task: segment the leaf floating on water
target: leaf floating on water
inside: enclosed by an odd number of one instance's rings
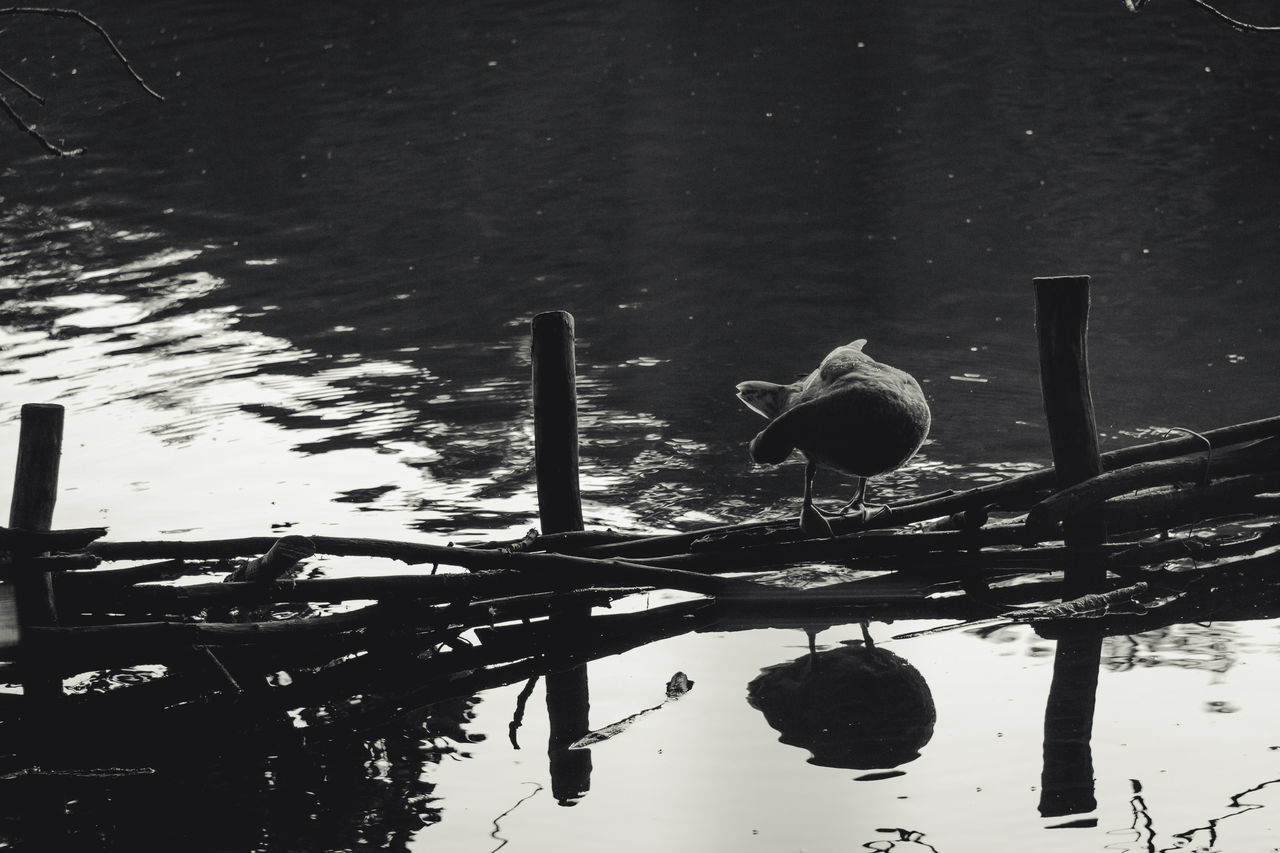
[[[671,701],[682,696],[691,690],[695,683],[688,678],[686,674],[682,672],[676,672],[667,683],[666,690],[667,700]]]

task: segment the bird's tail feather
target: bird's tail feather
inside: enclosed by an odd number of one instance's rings
[[[744,381],[736,386],[737,396],[746,406],[769,420],[775,418],[784,410],[791,391],[790,386],[764,381]]]

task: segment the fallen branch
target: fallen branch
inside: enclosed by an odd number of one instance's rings
[[[752,586],[749,582],[613,559],[598,559],[582,556],[541,553],[513,553],[505,551],[374,539],[356,539],[316,536],[310,538],[318,554],[391,558],[411,564],[427,563],[456,566],[474,571],[504,569],[537,573],[562,580],[587,585],[604,583],[661,587],[708,594],[729,593]],[[105,560],[140,559],[214,559],[263,553],[276,542],[268,536],[248,538],[181,542],[150,541],[146,542],[95,542],[88,550]]]

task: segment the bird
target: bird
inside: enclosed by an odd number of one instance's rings
[[[856,477],[856,493],[840,514],[856,509],[864,523],[874,515],[865,502],[867,478],[898,469],[918,451],[928,434],[932,416],[921,387],[914,377],[899,369],[877,361],[863,351],[868,340],[861,338],[831,351],[816,369],[803,379],[786,385],[756,380],[741,382],[736,386],[737,396],[747,407],[768,419],[770,423],[751,440],[749,448],[753,461],[763,464],[780,464],[796,449],[806,458],[804,494],[799,527],[808,535],[832,537],[830,524],[812,502],[813,482],[819,466]]]

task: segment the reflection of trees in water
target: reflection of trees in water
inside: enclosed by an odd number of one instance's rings
[[[1134,634],[1112,635],[1104,639],[1100,666],[1106,671],[1121,672],[1150,667],[1164,666],[1224,673],[1231,669],[1238,657],[1239,631],[1230,623],[1217,622],[1211,624],[1183,623]],[[972,629],[971,634],[989,642],[1005,645],[1025,644],[1024,654],[1034,657],[1045,657],[1053,653],[1053,643],[1041,637],[1025,626],[998,625]]]
[[[142,756],[143,742],[116,744],[117,762],[136,764],[147,758],[155,773],[116,776],[24,775],[8,779],[0,789],[0,838],[19,849],[37,842],[46,849],[61,849],[61,844],[102,850],[150,847],[158,840],[181,841],[185,850],[338,850],[359,847],[406,851],[415,833],[442,819],[442,809],[429,776],[433,765],[460,757],[456,744],[476,739],[465,732],[476,698],[466,696],[437,703],[363,737],[309,742],[305,730],[281,727],[239,740],[221,740],[206,731],[189,731],[181,741],[170,740],[168,754]]]
[[[1216,623],[1207,626],[1193,623],[1175,625],[1142,633],[1107,637],[1103,647],[1102,664],[1107,671],[1118,672],[1158,666],[1170,666],[1189,669],[1200,669],[1223,674],[1236,663],[1239,632],[1230,623]]]
[[[1130,802],[1134,821],[1128,829],[1134,833],[1132,849],[1171,851],[1176,850],[1214,850],[1227,849],[1224,845],[1223,830],[1233,827],[1227,821],[1266,807],[1266,803],[1257,802],[1253,795],[1280,784],[1280,779],[1267,780],[1229,797],[1227,805],[1228,811],[1220,816],[1207,819],[1203,825],[1172,833],[1169,837],[1176,840],[1166,846],[1157,848],[1160,838],[1161,815],[1148,804],[1141,780],[1130,780],[1134,790]],[[1252,837],[1247,830],[1239,840],[1247,841]],[[1176,818],[1180,820],[1184,817],[1179,814]]]

